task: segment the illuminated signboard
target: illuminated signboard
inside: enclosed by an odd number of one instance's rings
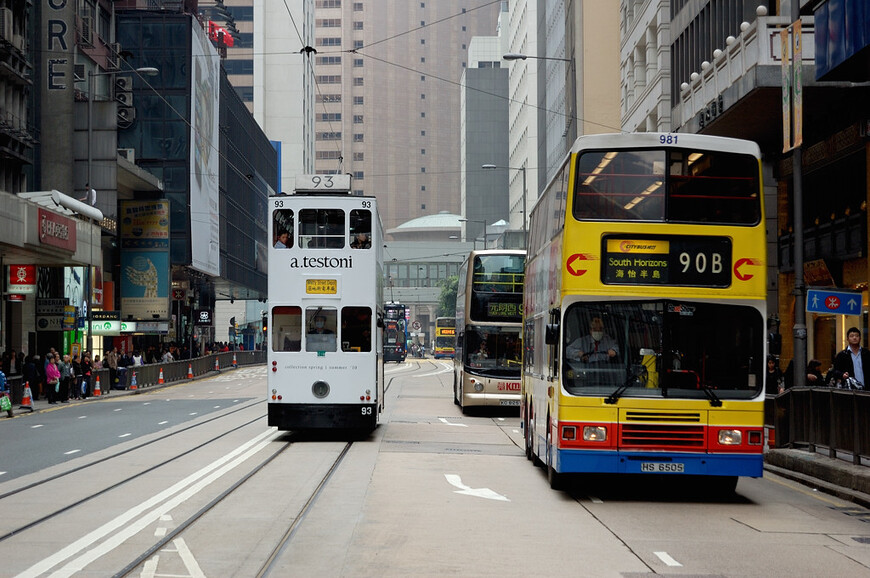
[[[691,237],[685,236],[645,237],[609,236],[603,240],[602,255],[602,283],[616,285],[654,285],[720,287],[728,287],[731,283],[731,272],[732,249],[730,239],[723,237]]]

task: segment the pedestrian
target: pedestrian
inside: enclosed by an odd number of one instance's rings
[[[82,395],[82,386],[83,376],[82,372],[81,359],[79,355],[74,355],[72,359],[72,368],[73,378],[71,381],[71,392],[75,400],[81,399]]]
[[[0,407],[4,407],[8,417],[13,417],[13,412],[11,398],[5,373],[0,369]]]
[[[105,361],[104,365],[108,367],[109,371],[109,389],[112,389],[118,381],[118,371],[119,361],[117,348],[113,348],[105,354]]]
[[[773,355],[768,355],[767,360],[767,369],[765,379],[765,390],[768,395],[776,395],[784,391],[784,380],[782,371],[779,367],[777,358]]]
[[[853,326],[847,330],[847,347],[836,355],[834,359],[834,377],[844,384],[849,383],[850,378],[855,380],[856,389],[864,389],[866,371],[870,371],[870,351],[866,348],[861,346],[861,332],[858,328]]]
[[[60,396],[60,373],[56,363],[56,359],[54,354],[50,353],[46,355],[48,362],[45,367],[46,377],[45,381],[46,385],[46,396],[49,404],[56,404],[58,399]]]
[[[83,356],[81,361],[82,375],[82,396],[86,399],[90,394],[91,389],[92,363],[89,354],[86,352]]]
[[[72,367],[70,355],[63,355],[58,364],[58,369],[60,373],[60,401],[63,403],[68,403],[70,399],[70,392],[72,377]]]

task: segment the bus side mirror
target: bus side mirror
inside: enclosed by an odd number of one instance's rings
[[[545,343],[548,345],[555,345],[558,343],[559,335],[559,324],[547,324],[545,334]]]
[[[379,329],[384,327],[384,322],[382,314],[378,314],[376,320],[376,325]]]

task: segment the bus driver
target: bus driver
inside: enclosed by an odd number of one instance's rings
[[[585,363],[596,363],[614,360],[618,353],[618,346],[615,340],[604,332],[604,323],[600,317],[593,317],[589,326],[590,334],[579,337],[567,346],[567,358],[581,361]]]

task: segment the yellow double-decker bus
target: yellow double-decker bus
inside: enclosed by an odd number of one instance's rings
[[[766,248],[759,146],[752,142],[704,135],[647,133],[584,136],[578,139],[531,213],[529,251],[524,292],[524,372],[521,410],[527,457],[546,468],[551,486],[558,489],[570,473],[679,474],[696,476],[713,491],[733,492],[739,476],[761,477],[762,471],[766,293]]]
[[[433,350],[433,355],[436,359],[448,357],[452,359],[455,354],[456,331],[455,326],[455,319],[452,317],[437,317],[435,324],[435,336]]]

